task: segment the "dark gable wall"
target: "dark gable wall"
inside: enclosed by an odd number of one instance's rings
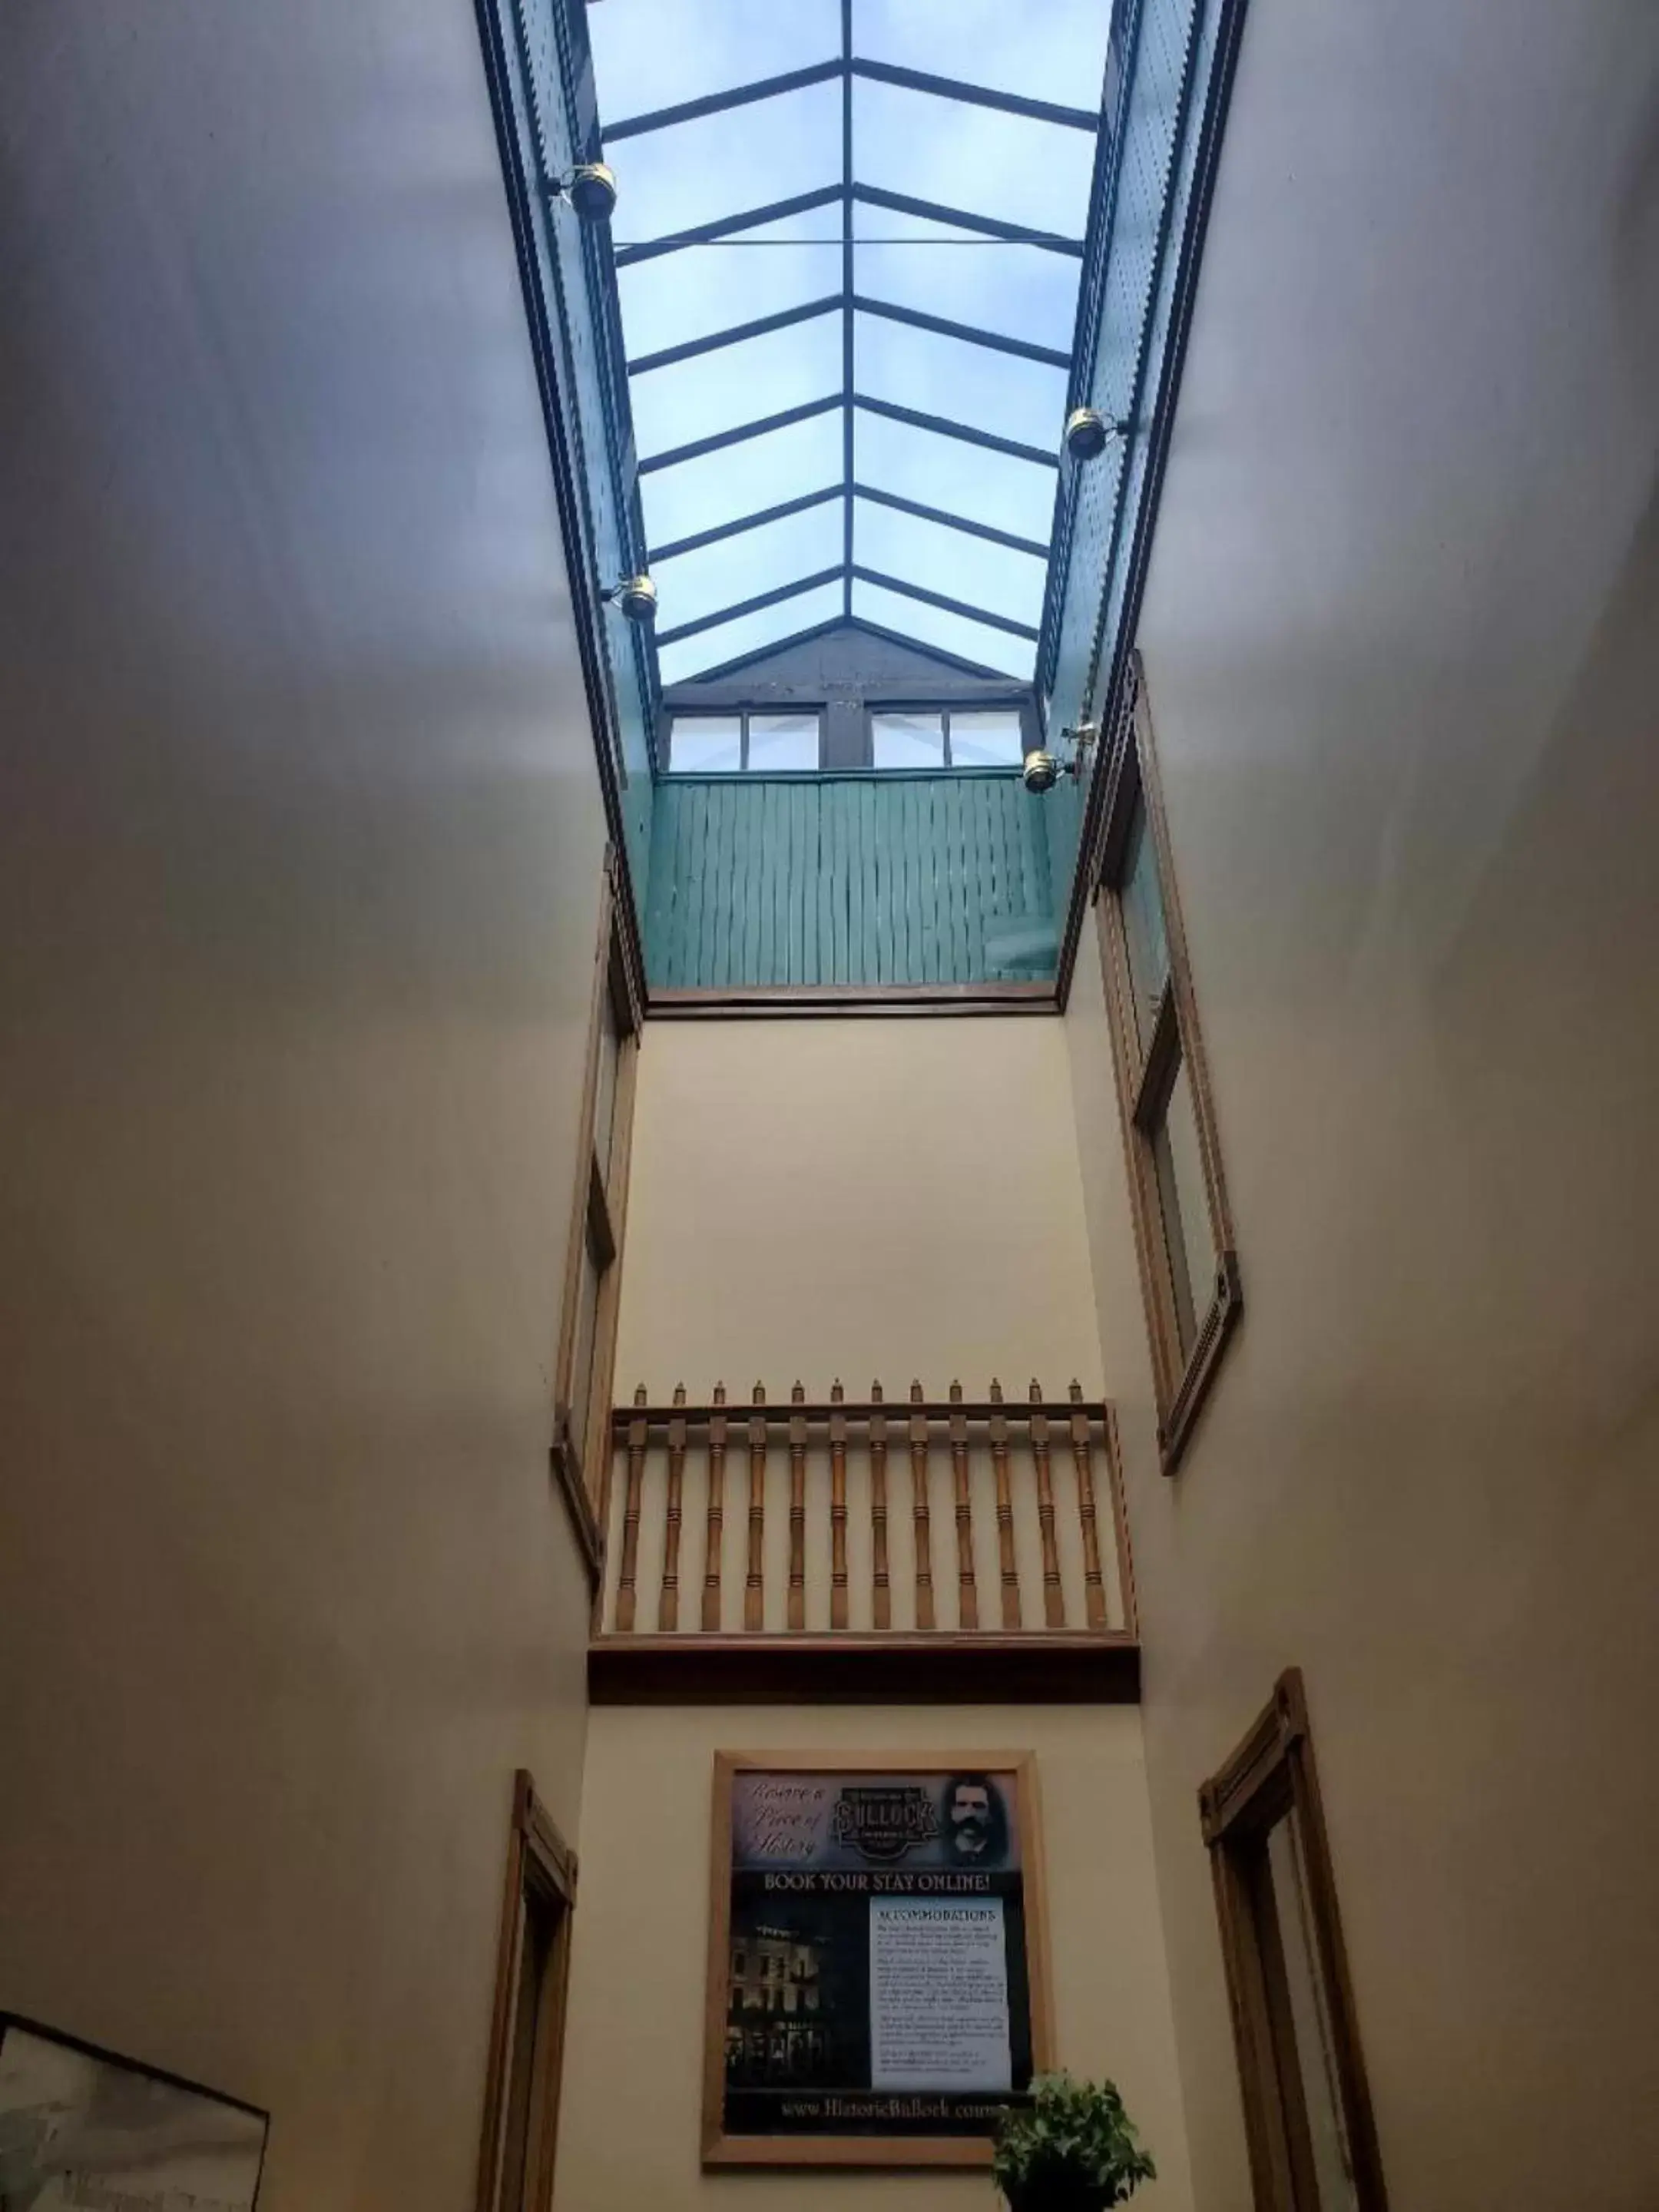
[[[1026,717],[1028,747],[1036,742],[1032,688],[946,653],[934,652],[871,626],[848,621],[664,690],[659,757],[667,758],[667,725],[674,713],[752,707],[779,710],[821,705],[826,711],[825,768],[857,768],[867,765],[865,715],[871,703],[1019,705]]]

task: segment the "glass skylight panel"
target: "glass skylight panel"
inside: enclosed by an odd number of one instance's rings
[[[854,235],[867,241],[903,240],[908,243],[860,243],[854,249],[854,290],[862,295],[896,303],[994,332],[1017,337],[1069,354],[1073,337],[1081,260],[1048,249],[989,240],[957,228],[860,203],[855,208]],[[1080,234],[1083,210],[1076,212]]]
[[[628,352],[635,359],[841,291],[842,249],[838,242],[823,242],[839,228],[839,209],[809,210],[733,235],[732,242],[688,247],[622,265],[617,275]]]
[[[1111,0],[1046,0],[1012,9],[1005,0],[854,0],[854,50],[862,57],[978,84],[1077,109],[1092,110],[1097,104],[1103,79]]]
[[[842,364],[842,323],[839,315],[827,315],[632,378],[630,393],[637,451],[644,459],[779,411],[835,394],[840,390]]]
[[[664,631],[740,602],[783,583],[840,564],[844,545],[843,508],[839,498],[683,556],[653,563],[653,574],[659,594],[658,624]]]
[[[1040,620],[1046,572],[1042,560],[862,499],[854,507],[854,559],[860,564],[1036,628]]]
[[[1052,527],[1058,471],[969,445],[944,434],[918,428],[860,410],[854,422],[854,463],[857,480],[1047,545]]]
[[[858,180],[959,210],[1076,237],[1088,206],[1097,137],[1090,134],[872,80],[854,80],[854,173]]]
[[[642,476],[641,488],[649,544],[654,549],[840,481],[842,465],[842,418],[836,410],[726,447],[708,455]]]
[[[938,769],[945,765],[945,742],[943,717],[938,714],[883,711],[870,714],[872,764],[878,769]]]
[[[670,732],[669,768],[676,773],[738,773],[742,765],[742,726],[740,716],[697,715],[672,716]]]
[[[841,37],[839,0],[706,0],[693,9],[692,0],[605,0],[586,12],[602,112],[607,120],[622,120],[811,65],[839,54]]]
[[[1016,441],[1044,453],[1057,451],[1064,420],[1067,379],[1066,371],[876,316],[855,316],[855,385],[858,391]]]
[[[647,241],[840,181],[842,162],[841,86],[833,80],[618,141],[605,155],[617,178],[618,200],[611,227],[617,244]],[[700,23],[707,11],[687,0],[679,15],[678,40],[690,44],[686,17],[695,12]],[[607,94],[605,119],[617,113]]]
[[[853,614],[882,628],[907,635],[994,672],[1025,684],[1030,681],[1034,650],[1028,641],[857,579],[853,585]]]
[[[820,763],[820,726],[817,714],[750,714],[748,772],[762,774],[816,769]]]
[[[766,648],[799,633],[840,617],[842,607],[842,587],[838,581],[797,595],[757,612],[715,626],[690,638],[658,648],[662,683],[670,685]]]
[[[958,768],[1019,766],[1024,760],[1024,730],[1018,708],[988,710],[953,709],[951,715],[951,749],[952,766]]]

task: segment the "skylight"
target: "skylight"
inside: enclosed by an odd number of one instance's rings
[[[1029,681],[1041,616],[1083,248],[1098,146],[1111,0],[593,0],[587,15],[605,150],[621,187],[611,228],[650,566],[662,598],[657,642],[663,681],[674,683],[838,617],[855,617]]]

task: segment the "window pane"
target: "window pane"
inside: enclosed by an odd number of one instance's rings
[[[860,565],[945,594],[972,606],[1036,627],[1040,623],[1046,572],[1044,560],[866,500],[854,502],[854,558]]]
[[[988,450],[976,450],[951,437],[859,410],[854,416],[855,471],[858,480],[955,514],[990,525],[1046,544],[1052,536],[1057,471]]]
[[[1065,413],[1066,370],[878,317],[855,315],[855,388],[861,392],[1020,441],[1044,453],[1056,447]]]
[[[708,773],[735,773],[741,768],[741,722],[738,716],[676,716],[672,720],[669,764],[672,771]]]
[[[672,559],[652,564],[659,595],[658,620],[664,629],[722,612],[793,578],[818,574],[842,562],[844,509],[837,499]]]
[[[619,246],[653,240],[817,189],[839,179],[842,164],[842,90],[832,79],[747,105],[734,112],[722,112],[637,135],[617,143],[611,160],[618,178],[619,198],[611,228]],[[678,44],[702,43],[686,39],[682,4],[672,36]],[[617,97],[607,94],[607,119],[623,119]],[[1086,204],[1086,187],[1077,205]],[[833,231],[834,210],[825,228]]]
[[[591,8],[586,19],[602,115],[611,123],[816,64],[838,52],[841,27],[835,0],[793,0],[785,8],[770,0],[723,0],[718,10],[703,10],[696,36],[687,35],[684,0],[607,0],[606,6]],[[1075,102],[1073,92],[1051,96]]]
[[[1096,149],[1095,134],[977,106],[968,109],[954,100],[875,81],[854,79],[854,125],[856,173],[861,182],[903,192],[955,208],[1076,238],[1088,205]],[[1093,106],[1099,99],[1102,75],[1097,70],[1078,105]]]
[[[842,337],[840,317],[827,314],[629,378],[630,404],[639,453],[645,459],[838,392],[842,378]]]
[[[1298,2072],[1302,2084],[1317,2188],[1319,2212],[1352,2212],[1358,2203],[1342,2119],[1322,1984],[1319,1975],[1297,1830],[1293,1814],[1276,1823],[1267,1834],[1267,1851],[1276,1915],[1285,1964]]]
[[[599,1028],[597,1073],[593,1127],[593,1147],[603,1180],[609,1185],[613,1142],[621,1036],[608,988],[603,995]]]
[[[1024,757],[1024,736],[1020,714],[1016,709],[952,711],[950,719],[951,752],[953,767],[1020,765]]]
[[[819,765],[819,719],[817,714],[750,714],[748,767],[751,774],[817,769]]]
[[[1133,1003],[1139,1046],[1143,1055],[1150,1047],[1157,1011],[1170,971],[1169,951],[1155,854],[1143,798],[1137,797],[1130,823],[1121,890]]]
[[[857,580],[853,586],[853,615],[900,635],[939,648],[969,663],[973,669],[1026,683],[1030,682],[1035,648],[1032,643],[970,619],[927,605],[907,596]]]
[[[939,714],[872,713],[871,719],[873,765],[878,768],[944,768],[945,759],[943,718]]]
[[[797,635],[842,615],[842,585],[832,581],[791,597],[763,610],[718,624],[696,635],[658,647],[660,678],[665,684],[682,682]]]
[[[823,415],[645,476],[640,484],[648,539],[653,549],[841,481],[842,426],[839,412]]]
[[[936,73],[945,66],[939,56],[949,54],[949,73],[963,80],[1076,108],[1093,109],[1099,104],[1111,9],[1098,0],[1030,0],[1016,10],[1001,0],[902,0],[902,4],[860,10],[859,51],[876,59]]]
[[[1153,1143],[1159,1202],[1173,1286],[1182,1354],[1188,1356],[1212,1302],[1216,1267],[1195,1112],[1185,1060],[1179,1066],[1163,1116],[1154,1133]]]
[[[599,1497],[602,1470],[589,1462],[586,1436],[593,1376],[597,1313],[602,1273],[588,1235],[582,1242],[574,1347],[570,1381],[570,1426],[589,1496]]]

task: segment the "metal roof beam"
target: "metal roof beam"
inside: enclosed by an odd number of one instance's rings
[[[839,562],[833,567],[754,596],[656,634],[656,644],[660,648],[829,583],[841,583],[845,571]]]
[[[602,126],[602,138],[606,146],[625,138],[700,118],[842,76],[845,65],[838,55],[823,63]]]
[[[1030,641],[1036,641],[1040,632],[1033,627],[855,563],[850,573],[855,578]]]
[[[853,309],[951,338],[1001,352],[1068,372],[1073,360],[1069,353],[957,322],[921,311],[855,294],[851,301]]]
[[[690,246],[705,243],[841,201],[843,197],[842,186],[838,183],[683,230],[656,240],[623,245],[614,249],[615,264],[620,269]]]
[[[844,396],[838,392],[691,442],[639,460],[636,471],[641,476],[696,458],[841,408]]]
[[[1050,550],[1049,545],[855,481],[852,488],[854,496],[997,544],[1047,562]]]
[[[1100,112],[1076,109],[884,63],[854,58],[850,65],[853,75],[969,104],[977,105],[1049,124],[1094,132],[1101,127]]]
[[[1057,470],[1059,465],[1057,454],[928,413],[854,392],[852,404],[856,408],[909,425],[956,439],[1037,465]]]
[[[1085,252],[1084,242],[982,215],[951,208],[922,198],[855,182],[852,197],[860,203],[949,225],[1010,243],[1022,243],[1081,259]]]
[[[843,496],[846,487],[839,481],[835,483],[697,533],[650,549],[649,559],[653,564],[684,555]]]
[[[745,342],[842,309],[843,295],[838,292],[751,321],[629,360],[626,366],[630,377],[678,363],[720,349]]]

